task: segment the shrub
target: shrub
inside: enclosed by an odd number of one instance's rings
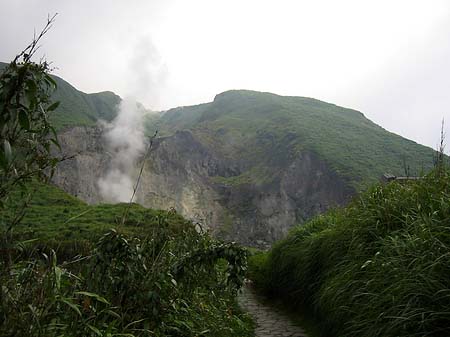
[[[245,272],[246,255],[244,250],[233,244],[224,244],[211,239],[208,234],[197,232],[194,225],[187,221],[181,229],[171,230],[166,219],[159,219],[160,228],[153,235],[142,238],[125,236],[114,230],[109,231],[96,243],[89,255],[58,264],[53,250],[50,255],[42,253],[42,257],[27,260],[19,258],[11,267],[9,275],[2,275],[3,296],[1,300],[0,313],[1,320],[0,335],[5,336],[98,336],[117,335],[138,336],[250,336],[251,325],[248,317],[239,312],[234,297],[237,289],[241,286]]]
[[[374,186],[344,209],[334,210],[325,215],[317,217],[304,226],[293,229],[287,238],[276,244],[270,252],[262,269],[259,264],[252,274],[267,293],[288,299],[290,303],[295,302],[299,308],[308,308],[315,312],[322,325],[324,335],[349,336],[441,336],[450,334],[450,228],[450,175],[448,169],[440,167],[419,181]]]

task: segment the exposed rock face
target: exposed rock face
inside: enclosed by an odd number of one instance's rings
[[[97,182],[105,173],[108,167],[110,158],[104,149],[104,142],[102,136],[102,129],[98,127],[75,127],[58,133],[58,139],[62,149],[63,156],[69,158],[58,164],[52,180],[55,184],[67,192],[82,199],[88,203],[99,203],[101,199],[98,189]]]
[[[231,240],[235,240],[244,244],[265,246],[285,235],[289,228],[332,206],[345,203],[354,191],[319,158],[312,152],[305,151],[298,153],[285,149],[289,154],[280,156],[273,167],[268,167],[271,179],[254,183],[245,181],[229,183],[234,178],[239,178],[246,168],[246,160],[231,160],[211,146],[206,146],[189,131],[178,131],[171,136],[157,139],[147,160],[139,188],[136,195],[136,201],[148,207],[165,209],[174,208],[183,215],[207,225],[216,236]],[[101,129],[77,127],[60,133],[59,138],[64,154],[77,156],[60,164],[53,179],[54,183],[70,193],[90,203],[102,202],[97,186],[97,181],[107,170],[111,157],[105,152]]]
[[[313,153],[306,152],[301,154],[276,178],[270,184],[258,185],[245,185],[222,188],[222,198],[224,206],[233,216],[232,227],[229,231],[228,238],[241,240],[246,243],[256,243],[260,244],[271,243],[285,235],[292,225],[304,222],[316,214],[321,213],[333,206],[344,204],[355,191],[350,188],[320,160]]]

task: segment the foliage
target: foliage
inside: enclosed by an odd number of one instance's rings
[[[79,331],[79,336],[94,336],[97,330],[103,335],[128,333],[138,336],[198,336],[251,336],[251,320],[237,309],[234,297],[245,272],[245,252],[233,244],[226,244],[211,239],[207,233],[199,232],[197,227],[173,211],[150,210],[136,204],[131,205],[126,221],[122,224],[122,216],[128,204],[106,205],[89,205],[53,186],[32,181],[28,188],[35,190],[22,220],[14,229],[15,244],[10,276],[4,275],[0,281],[15,300],[16,306],[4,301],[3,312],[8,317],[0,334],[8,336],[14,333],[35,336],[56,336],[57,332],[69,336],[77,336],[74,331]],[[55,284],[52,260],[57,255],[62,262],[55,265],[61,272],[60,290],[50,287]],[[40,313],[34,320],[34,325],[24,325],[21,321],[32,322],[30,304]],[[0,219],[6,227],[13,215],[5,211]],[[16,192],[11,195],[8,205],[18,202],[21,193]],[[34,276],[21,283],[23,278],[16,278],[24,274]],[[103,235],[111,227],[117,228]],[[88,302],[92,309],[84,309]],[[41,329],[34,330],[37,323]]]
[[[36,48],[37,39],[10,63],[0,76],[0,205],[1,209],[10,191],[16,186],[22,186],[33,177],[46,178],[49,172],[45,169],[53,168],[59,160],[51,155],[51,145],[58,145],[55,131],[49,122],[47,114],[59,105],[51,102],[50,97],[57,85],[48,73],[49,67],[47,62],[36,64],[30,60]]]
[[[198,232],[193,224],[186,221],[183,227],[173,228],[165,217],[160,217],[151,235],[141,238],[124,236],[113,229],[102,236],[88,255],[58,264],[53,250],[50,255],[42,254],[43,258],[27,258],[16,254],[18,262],[13,265],[10,275],[2,277],[5,297],[2,301],[0,315],[3,319],[0,330],[2,336],[26,335],[31,336],[169,336],[249,336],[251,332],[248,318],[237,310],[233,294],[241,284],[245,269],[245,252],[231,243],[226,245],[213,241],[207,233]],[[227,260],[225,267],[222,258]]]
[[[18,243],[14,250],[10,276],[4,275],[0,281],[14,298],[15,306],[4,300],[3,313],[7,314],[0,335],[56,336],[60,333],[69,336],[95,336],[98,330],[100,335],[129,333],[137,336],[198,336],[251,336],[251,320],[237,309],[234,296],[245,272],[245,252],[233,244],[226,244],[211,239],[207,233],[199,232],[195,225],[174,212],[146,209],[139,205],[133,204],[123,225],[121,219],[127,204],[107,205],[88,205],[53,186],[32,182],[28,188],[35,190],[21,223],[14,228],[14,237]],[[61,286],[59,290],[53,287],[55,273],[51,267],[56,254],[62,262],[54,266],[61,271]],[[5,227],[9,221],[8,212],[4,212],[2,221]],[[40,314],[33,320],[29,304]],[[21,193],[13,193],[9,203],[14,203]],[[24,280],[17,277],[24,274],[34,276]],[[26,325],[21,323],[23,319],[34,324]],[[38,323],[41,330],[35,328]],[[116,230],[108,231],[113,226]]]
[[[403,183],[395,182],[384,185],[376,185],[344,209],[335,210],[314,219],[305,225],[294,229],[287,238],[276,244],[264,260],[251,259],[250,269],[258,286],[274,296],[280,296],[300,308],[312,310],[321,324],[324,335],[347,336],[442,336],[450,334],[450,236],[450,171],[442,166],[421,180]]]

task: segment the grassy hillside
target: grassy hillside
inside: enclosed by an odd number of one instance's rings
[[[104,92],[89,94],[84,93],[76,89],[68,83],[60,78],[55,76],[57,84],[57,89],[52,98],[56,101],[60,101],[60,105],[56,111],[51,115],[51,119],[54,126],[58,129],[66,127],[83,125],[90,126],[95,125],[96,121],[100,119],[108,121],[112,120],[116,114],[116,106],[120,101],[120,97],[111,92]]]
[[[57,249],[64,250],[67,243],[70,250],[74,242],[84,242],[84,244],[95,242],[102,235],[111,228],[115,228],[122,234],[144,237],[150,235],[160,219],[164,218],[171,230],[185,226],[188,222],[178,214],[165,211],[154,210],[145,208],[137,204],[133,204],[127,213],[126,220],[122,225],[122,218],[129,204],[112,204],[89,205],[79,199],[68,194],[55,186],[34,182],[28,188],[32,196],[26,207],[24,215],[21,221],[14,229],[14,234],[22,239],[36,239],[43,245],[49,245]],[[4,226],[11,223],[21,206],[22,195],[17,191],[8,202],[6,209],[0,215],[0,223]]]
[[[277,243],[268,254],[255,255],[251,261],[251,277],[260,288],[276,298],[281,298],[304,313],[312,313],[321,328],[323,336],[407,337],[414,336],[450,336],[450,226],[450,171],[436,171],[419,181],[374,186],[346,208],[332,211],[292,230],[287,238]]]
[[[97,93],[87,94],[80,91],[75,88],[67,82],[57,76],[53,76],[57,84],[57,89],[52,98],[55,101],[60,101],[60,105],[50,116],[51,121],[53,126],[57,129],[74,126],[91,126],[95,125],[96,121],[100,119],[108,121],[112,120],[116,114],[116,106],[120,101],[120,97],[109,91]],[[0,62],[0,72],[8,64]]]
[[[243,161],[247,167],[252,176],[265,175],[261,171],[268,167],[283,163],[289,156],[294,157],[300,152],[306,150],[315,152],[337,172],[355,186],[360,187],[368,182],[374,182],[384,173],[389,172],[399,175],[404,174],[405,162],[413,175],[431,169],[433,160],[433,150],[389,132],[370,121],[360,112],[309,98],[299,97],[286,97],[268,93],[240,90],[218,94],[213,102],[195,106],[172,109],[164,114],[158,125],[163,134],[169,134],[181,129],[191,130],[202,142],[220,151],[226,156]]]
[[[34,190],[33,196],[25,209],[25,214],[21,222],[12,228],[12,237],[4,231],[12,222],[24,199],[19,191],[13,194],[0,214],[0,246],[5,254],[0,256],[0,268],[9,272],[0,274],[3,294],[8,294],[0,300],[1,336],[130,336],[209,336],[248,337],[252,335],[252,321],[236,307],[235,294],[242,283],[246,257],[245,251],[235,245],[215,241],[207,233],[199,232],[195,225],[174,212],[151,210],[135,204],[129,209],[123,224],[122,220],[127,204],[90,206],[53,186],[35,182],[29,184],[28,191]]]

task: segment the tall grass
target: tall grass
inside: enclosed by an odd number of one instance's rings
[[[252,332],[252,325],[249,317],[238,310],[235,300],[236,291],[242,285],[246,264],[246,252],[232,243],[223,243],[213,240],[207,233],[199,232],[195,225],[186,220],[174,226],[170,217],[178,217],[174,214],[159,215],[156,220],[151,218],[142,224],[148,234],[137,236],[124,235],[112,229],[89,247],[86,255],[59,261],[55,252],[47,247],[37,247],[21,250],[19,246],[13,247],[15,253],[0,255],[0,267],[5,272],[0,275],[0,336],[66,336],[70,337],[103,336],[250,336]],[[6,256],[13,257],[11,262]]]
[[[325,215],[317,217],[305,225],[294,229],[286,239],[277,243],[265,258],[260,257],[252,258],[250,267],[255,283],[270,295],[285,298],[304,311],[307,307],[319,320],[324,335],[345,336],[450,336],[450,174],[447,168],[441,166],[421,180],[374,186],[345,208],[334,210]]]

